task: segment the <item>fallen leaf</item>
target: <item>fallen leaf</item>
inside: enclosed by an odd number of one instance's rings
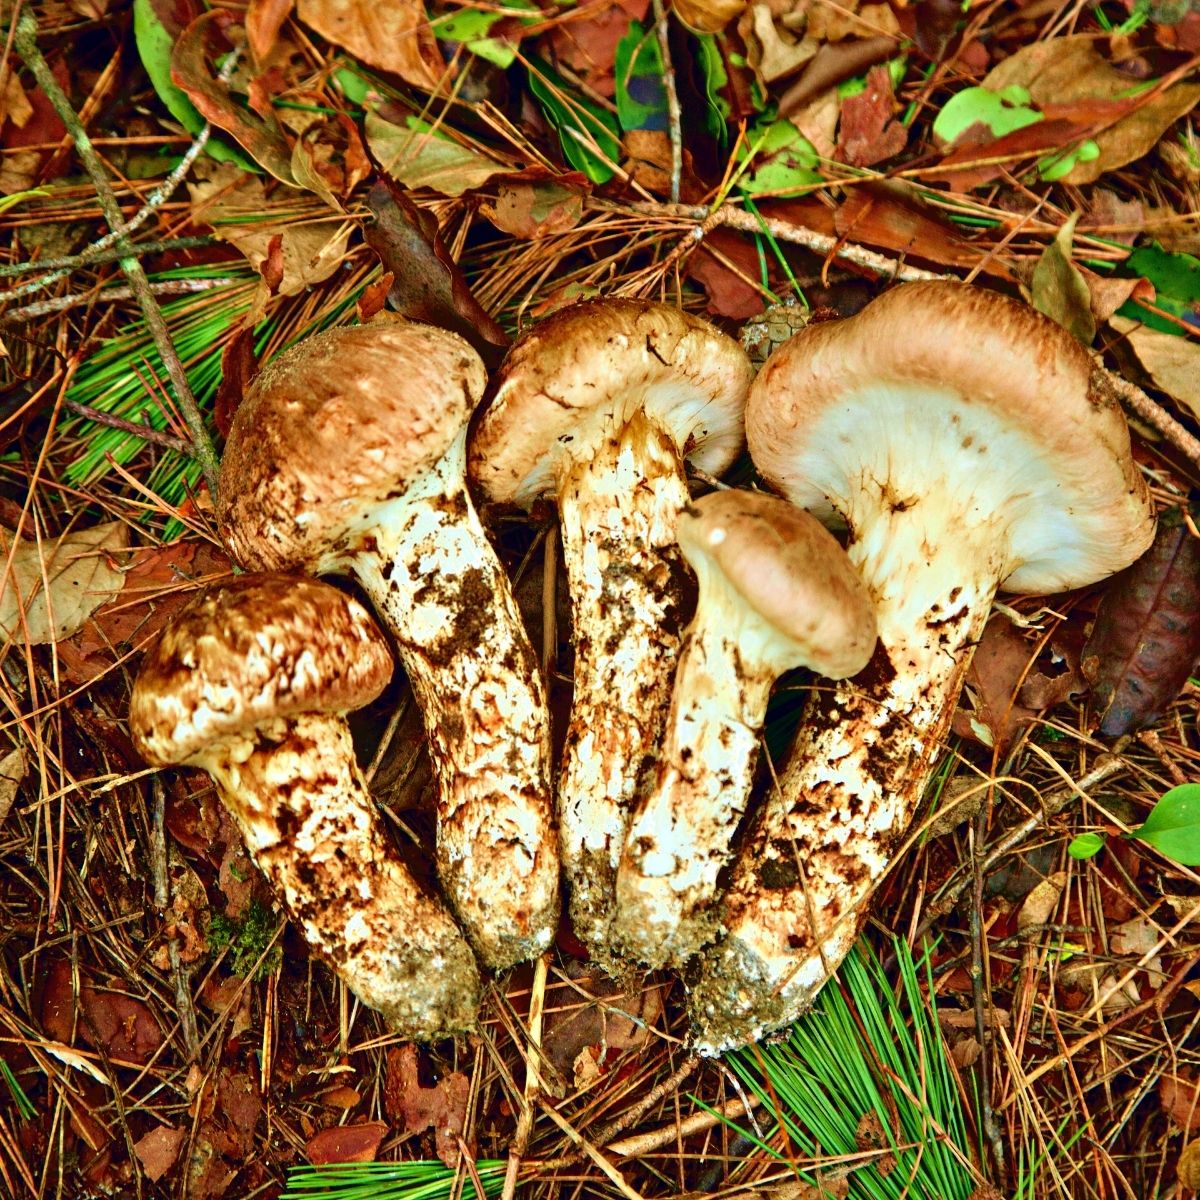
[[[123,1062],[142,1064],[148,1063],[163,1043],[163,1033],[147,1005],[136,998],[120,991],[96,988],[85,983],[80,990],[80,1004],[83,1017],[78,1029],[86,1041],[98,1049],[103,1049],[109,1058]]]
[[[266,59],[275,45],[280,29],[292,11],[296,0],[249,0],[245,21],[247,41],[256,59],[260,61]]]
[[[1193,337],[1161,332],[1125,317],[1114,316],[1108,321],[1112,327],[1124,336],[1124,340],[1156,386],[1191,409],[1193,414],[1200,418],[1200,344]]]
[[[388,1051],[384,1101],[387,1114],[401,1122],[406,1132],[419,1133],[432,1126],[435,1132],[435,1147],[439,1159],[449,1167],[455,1167],[461,1155],[458,1139],[465,1138],[466,1111],[470,1092],[470,1081],[461,1072],[451,1072],[445,1075],[432,1087],[422,1087],[418,1077],[417,1047],[409,1043]]]
[[[1087,284],[1072,262],[1072,241],[1079,214],[1074,212],[1042,252],[1032,274],[1031,287],[1033,307],[1056,322],[1086,346],[1090,346],[1096,334],[1096,323],[1091,308],[1091,299]]]
[[[586,179],[579,175],[580,185],[572,187],[551,179],[534,181],[502,180],[497,182],[495,198],[481,198],[479,211],[499,229],[515,237],[532,240],[568,231],[576,226],[582,218]]]
[[[379,257],[384,270],[393,273],[394,281],[389,298],[393,309],[408,319],[422,321],[458,333],[469,342],[489,366],[496,366],[510,340],[504,330],[476,300],[462,272],[445,247],[433,215],[414,204],[401,187],[381,180],[373,186],[366,200],[376,220],[365,228],[364,238]]]
[[[1178,1181],[1183,1187],[1200,1190],[1200,1141],[1193,1141],[1184,1147],[1177,1164],[1176,1171]]]
[[[0,758],[0,825],[2,825],[9,813],[15,800],[19,787],[26,773],[27,766],[23,750],[18,746]]]
[[[1102,715],[1099,732],[1112,738],[1153,724],[1182,689],[1200,653],[1200,541],[1191,534],[1178,508],[1161,515],[1154,542],[1141,559],[1114,578],[1098,610],[1095,626],[1083,654],[1084,673],[1092,680],[1098,709]]]
[[[122,522],[114,521],[52,539],[13,541],[10,532],[0,529],[0,553],[7,558],[7,572],[0,583],[0,632],[20,644],[34,645],[63,640],[78,631],[91,614],[121,591],[126,578],[110,555],[129,546],[128,527]]]
[[[385,4],[376,4],[368,0],[297,0],[297,16],[305,24],[364,63],[384,71],[395,73],[412,85],[427,91],[436,91],[447,71],[421,0],[398,0]]]
[[[698,33],[716,33],[723,29],[742,12],[745,6],[745,0],[671,0],[671,8],[683,24]]]
[[[779,97],[778,116],[785,119],[806,106],[819,94],[893,56],[896,49],[896,41],[889,37],[869,37],[840,44],[824,44],[806,66],[798,79]]]
[[[987,624],[968,671],[964,698],[954,716],[953,729],[962,736],[972,738],[1003,754],[1019,730],[1037,714],[1019,701],[1018,692],[1021,682],[1029,672],[1035,649],[1020,630],[1005,617],[996,616]],[[969,710],[964,706],[967,698],[974,698],[974,708]]]
[[[1134,961],[1139,961],[1160,943],[1160,932],[1145,916],[1137,915],[1118,925],[1110,927],[1110,945],[1115,954],[1127,956]],[[1159,951],[1146,960],[1141,969],[1145,971],[1150,990],[1158,990],[1166,982],[1167,976],[1163,968],[1163,958]]]
[[[797,38],[786,29],[777,25],[775,12],[768,3],[759,3],[751,6],[739,24],[739,30],[747,44],[749,62],[764,86],[793,73],[817,54],[821,43],[812,37]]]
[[[628,33],[631,21],[639,22],[644,19],[650,6],[649,0],[612,0],[612,2],[582,9],[574,20],[555,23],[548,39],[555,61],[570,68],[588,88],[604,98],[612,98],[615,91],[614,71],[618,46]]]
[[[1200,1079],[1189,1072],[1164,1073],[1159,1080],[1158,1089],[1160,1103],[1164,1112],[1171,1121],[1186,1134],[1200,1131]]]
[[[367,144],[383,171],[408,188],[428,187],[446,196],[458,196],[466,191],[483,186],[494,176],[514,171],[512,167],[505,165],[478,151],[462,145],[445,134],[435,131],[428,123],[411,116],[407,118],[407,127],[393,123],[369,110],[363,123]]]
[[[843,161],[853,166],[870,166],[893,156],[904,150],[907,140],[907,129],[896,118],[896,106],[890,72],[886,65],[872,67],[868,73],[865,89],[857,95],[846,98],[842,104],[839,138]]]
[[[147,1178],[152,1182],[158,1182],[175,1164],[187,1135],[186,1130],[167,1126],[158,1126],[140,1138],[133,1147]]]
[[[1029,893],[1018,912],[1016,925],[1018,932],[1023,934],[1037,931],[1052,921],[1067,881],[1066,872],[1056,872],[1036,885]]]
[[[14,71],[8,71],[3,91],[0,95],[0,124],[5,120],[11,121],[17,128],[23,127],[33,115],[34,109],[21,85],[18,73]]]
[[[264,106],[265,114],[252,112],[237,101],[227,86],[214,75],[210,67],[207,42],[210,31],[225,17],[223,9],[203,14],[190,23],[176,42],[171,59],[171,78],[207,120],[230,134],[251,156],[255,161],[277,179],[288,184],[296,183],[290,165],[291,151],[282,129],[268,106]]]
[[[247,388],[257,374],[259,366],[254,343],[254,326],[243,321],[233,332],[222,351],[221,362],[221,378],[213,405],[213,422],[223,437],[228,437],[234,416]]]
[[[292,148],[291,168],[297,184],[319,196],[335,211],[342,211],[342,201],[370,174],[371,164],[354,122],[342,112],[318,117],[298,137]]]
[[[378,1148],[388,1131],[387,1125],[382,1122],[369,1122],[360,1124],[336,1126],[321,1131],[310,1138],[306,1145],[305,1152],[310,1162],[316,1165],[369,1162],[375,1159]]]
[[[758,255],[754,245],[735,231],[719,228],[711,231],[686,259],[686,273],[703,287],[707,295],[707,310],[711,314],[741,321],[762,312],[765,301],[757,282],[760,270]]]

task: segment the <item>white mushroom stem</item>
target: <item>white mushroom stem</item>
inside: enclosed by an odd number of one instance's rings
[[[562,857],[571,894],[570,913],[576,933],[598,958],[608,957],[608,932],[614,909],[616,874],[640,777],[655,764],[680,643],[682,582],[687,571],[676,542],[677,517],[688,498],[685,475],[674,439],[640,412],[567,466],[557,481],[564,561],[571,593],[575,645],[574,696],[559,796]]]
[[[552,943],[558,920],[558,870],[551,795],[548,714],[543,681],[508,581],[464,486],[465,431],[436,465],[402,495],[376,508],[323,559],[320,570],[350,569],[397,640],[399,655],[421,707],[440,790],[437,827],[437,866],[444,890],[486,964],[499,969],[538,955]]]
[[[729,860],[730,847],[751,791],[761,729],[772,685],[780,672],[779,661],[795,655],[794,647],[746,609],[720,571],[710,570],[701,587],[707,595],[685,637],[654,786],[642,800],[630,827],[618,877],[614,940],[623,952],[653,966],[683,964],[716,934],[717,922],[713,906],[718,893],[718,876]]]
[[[714,1054],[752,1041],[794,1019],[807,1005],[848,951],[864,917],[866,901],[882,877],[918,805],[951,717],[973,647],[980,637],[1006,561],[1007,543],[1000,514],[989,520],[965,519],[979,504],[943,485],[936,499],[900,501],[894,511],[877,484],[862,486],[880,510],[863,507],[850,520],[856,537],[848,552],[876,599],[880,642],[869,666],[855,678],[814,693],[787,769],[767,798],[741,852],[722,911],[727,937],[705,953],[689,1003],[701,1053]]]
[[[190,761],[211,773],[224,803],[239,826],[251,856],[276,891],[307,941],[331,961],[340,978],[370,1007],[379,1010],[404,1037],[428,1040],[464,1033],[475,1025],[482,983],[473,955],[446,908],[422,891],[390,843],[378,819],[356,762],[348,727],[339,716],[307,715],[288,720],[278,719],[259,729],[256,739],[225,740]]]

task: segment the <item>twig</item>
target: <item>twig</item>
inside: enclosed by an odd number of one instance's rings
[[[118,261],[136,293],[148,327],[172,382],[181,414],[188,427],[196,458],[199,462],[212,499],[217,500],[218,458],[159,307],[150,288],[149,282],[124,229],[124,218],[102,164],[83,126],[37,45],[37,21],[27,9],[18,19],[14,40],[17,51],[63,122],[94,185],[101,208],[114,235],[115,244],[127,255]]]
[[[670,52],[668,15],[663,0],[653,0],[653,10],[663,72],[663,81],[667,104],[671,155],[670,202],[677,205],[680,199],[683,155],[681,124],[681,110],[676,83],[676,79]]]
[[[501,1200],[512,1200],[518,1179],[518,1172],[532,1131],[535,1102],[540,1090],[539,1049],[542,1037],[542,1025],[550,952],[546,952],[537,960],[531,992],[524,1099],[508,1159]]]
[[[31,260],[19,263],[0,265],[0,279],[16,277],[34,270],[49,271],[64,269],[68,271],[85,266],[99,265],[116,261],[125,255],[123,251],[108,249],[95,250],[98,242],[87,247],[78,254],[43,260]],[[199,235],[139,243],[132,248],[141,256],[172,251],[206,247],[217,243],[218,239],[207,235]],[[15,297],[13,291],[0,295],[0,299],[8,300]],[[136,217],[126,227],[127,231],[133,228]]]
[[[551,1120],[569,1140],[582,1150],[586,1156],[592,1160],[627,1200],[643,1200],[642,1196],[632,1188],[615,1166],[607,1160],[591,1141],[585,1138],[576,1130],[557,1112],[555,1108],[543,1099],[539,1098],[540,1105]]]
[[[733,1098],[712,1112],[700,1111],[685,1119],[605,1145],[607,1152],[629,1158],[638,1158],[682,1137],[687,1137],[711,1128],[723,1120],[736,1120],[747,1112],[747,1103],[739,1098]],[[750,1102],[756,1106],[759,1102],[755,1096]]]
[[[148,443],[159,445],[185,456],[192,457],[192,447],[190,442],[155,429],[148,425],[138,422],[130,421],[88,406],[64,399],[62,403],[63,408],[97,424],[129,433]]]
[[[1109,383],[1123,403],[1137,416],[1157,430],[1183,455],[1200,470],[1200,441],[1164,409],[1154,401],[1140,388],[1115,372],[1105,368]]]
[[[80,293],[75,293],[38,302],[4,313],[0,318],[0,325],[18,324],[78,306],[99,302],[112,302],[140,298],[140,292],[134,287],[111,287]],[[148,282],[149,293],[155,295],[195,294],[240,281],[234,277],[215,277],[211,278],[170,280]]]
[[[910,266],[894,259],[779,218],[757,216],[731,205],[724,205],[711,212],[706,207],[656,202],[633,202],[625,205],[594,199],[588,203],[596,207],[654,217],[672,218],[695,223],[694,237],[697,242],[703,238],[706,229],[722,226],[749,233],[762,233],[765,229],[778,240],[802,246],[822,255],[838,258],[898,282],[915,282],[931,280],[952,280],[957,277]]]

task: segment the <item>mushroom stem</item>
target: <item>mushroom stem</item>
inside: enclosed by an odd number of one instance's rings
[[[872,515],[865,505],[848,552],[876,601],[879,643],[868,667],[855,678],[813,693],[788,767],[755,820],[735,869],[721,912],[728,936],[705,954],[689,1003],[700,1052],[713,1055],[750,1042],[790,1021],[804,1009],[848,951],[865,915],[865,902],[881,878],[918,805],[949,722],[973,648],[983,632],[1006,554],[1005,537],[970,527],[956,515],[973,507],[962,498],[922,502],[922,520],[904,506]]]
[[[465,430],[436,465],[401,496],[375,508],[361,529],[322,561],[321,570],[352,570],[397,641],[399,654],[422,711],[438,781],[437,864],[442,885],[472,942],[488,965],[499,969],[541,954],[551,943],[558,921],[558,874],[551,804],[549,727],[544,684],[508,580],[480,522],[464,485]]]
[[[779,671],[775,654],[758,652],[755,642],[774,641],[738,619],[738,605],[700,607],[684,641],[655,782],[632,820],[618,876],[614,938],[621,952],[651,965],[682,965],[716,934],[718,923],[714,905],[730,846],[751,791],[761,729],[770,693]]]
[[[389,842],[378,819],[354,755],[348,727],[340,717],[314,714],[273,721],[255,737],[222,742],[190,760],[212,774],[225,806],[237,822],[250,853],[311,945],[319,949],[365,1004],[378,1010],[407,1037],[429,1040],[463,1033],[475,1026],[481,986],[475,959],[447,911],[421,890]]]
[[[676,542],[677,517],[689,500],[684,470],[673,438],[639,410],[587,455],[570,461],[558,483],[563,556],[571,593],[575,644],[574,697],[559,796],[562,859],[571,891],[570,912],[576,933],[598,959],[608,957],[608,932],[615,905],[616,874],[641,773],[654,765],[680,644],[681,608],[686,568]]]

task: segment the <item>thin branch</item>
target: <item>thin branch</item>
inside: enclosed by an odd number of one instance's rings
[[[663,0],[653,0],[653,10],[663,72],[663,80],[667,103],[671,157],[670,202],[678,205],[680,198],[682,171],[682,151],[681,110],[676,83],[676,78],[670,52],[668,14]]]
[[[81,305],[121,301],[140,297],[139,291],[133,287],[110,287],[71,294],[37,302],[21,308],[9,311],[0,316],[0,326],[22,323]],[[214,288],[242,281],[234,277],[215,277],[211,278],[154,281],[147,284],[152,295],[175,295],[200,293]]]
[[[63,122],[92,181],[117,247],[125,253],[119,264],[136,293],[148,327],[171,380],[181,414],[188,427],[196,458],[199,462],[212,498],[216,501],[218,484],[218,458],[159,306],[150,288],[149,281],[125,230],[124,218],[102,163],[79,119],[37,45],[37,21],[27,9],[18,19],[14,41],[17,51]]]
[[[64,269],[68,272],[77,268],[114,262],[125,256],[124,252],[111,249],[96,250],[98,242],[87,247],[78,254],[43,260],[32,260],[20,263],[0,265],[0,279],[16,277],[36,270],[53,271]],[[207,235],[199,235],[136,244],[133,248],[141,256],[172,251],[206,247],[215,244],[218,239]],[[15,298],[15,293],[9,292],[0,296],[4,300]],[[126,228],[133,229],[134,221]]]
[[[1157,430],[1183,455],[1200,470],[1200,441],[1164,409],[1154,401],[1140,388],[1116,373],[1105,368],[1109,382],[1120,399],[1135,415]]]
[[[64,399],[62,403],[62,407],[79,416],[98,424],[134,435],[146,442],[164,447],[187,457],[192,457],[192,447],[190,442],[155,429],[145,424],[128,420],[88,406]]]

